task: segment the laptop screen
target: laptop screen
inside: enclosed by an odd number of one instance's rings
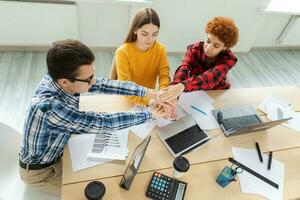
[[[151,138],[151,135],[144,140],[136,147],[128,164],[126,168],[120,183],[119,185],[123,188],[129,190],[135,176],[137,172],[142,160],[149,143]]]

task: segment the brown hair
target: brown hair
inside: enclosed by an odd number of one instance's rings
[[[219,16],[215,17],[210,21],[206,24],[206,26],[205,30],[207,34],[211,34],[217,37],[221,41],[225,44],[225,47],[230,48],[236,45],[236,44],[238,40],[238,30],[234,22],[231,18]]]
[[[144,8],[138,12],[135,16],[132,22],[128,33],[124,42],[124,43],[129,42],[133,42],[137,40],[137,35],[133,32],[135,31],[143,26],[147,24],[151,24],[156,25],[159,29],[160,27],[160,21],[157,13],[151,8]]]
[[[64,78],[68,79],[71,78],[76,78],[79,68],[83,65],[92,64],[95,58],[93,54],[89,48],[81,42],[76,40],[72,40],[68,39],[69,40],[62,40],[54,42],[50,48],[47,54],[47,61],[48,73],[55,82],[57,79]]]

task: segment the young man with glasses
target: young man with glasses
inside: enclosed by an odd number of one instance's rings
[[[156,98],[156,94],[154,90],[143,87],[131,82],[125,82],[109,80],[104,78],[94,78],[95,70],[93,64],[94,60],[94,56],[88,47],[76,40],[64,40],[53,43],[47,55],[47,61],[48,73],[44,75],[35,92],[27,112],[24,127],[24,133],[20,151],[20,174],[23,181],[27,184],[38,188],[43,191],[54,194],[60,195],[61,191],[62,164],[60,159],[65,145],[72,134],[99,134],[124,128],[142,123],[154,116],[165,116],[165,113],[157,113],[155,109],[135,112],[100,113],[79,111],[79,101],[80,93],[89,92],[120,95],[134,96]]]

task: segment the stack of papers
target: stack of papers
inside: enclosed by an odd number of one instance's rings
[[[183,110],[192,115],[197,123],[202,129],[207,130],[215,129],[219,128],[219,125],[215,119],[211,111],[214,109],[212,105],[212,104],[214,100],[210,97],[203,91],[194,91],[196,92],[183,93],[180,97],[178,103],[183,109]]]
[[[283,109],[291,110],[291,104],[285,100],[279,97],[271,95],[268,95],[262,102],[258,107],[260,110],[267,114],[268,118],[272,120],[284,119],[282,118],[282,112],[281,114],[280,110]]]
[[[276,120],[288,118],[292,117],[293,118],[282,125],[284,125],[293,129],[300,131],[300,113],[299,113],[292,111],[292,107],[290,103],[289,103],[285,100],[279,97],[268,95],[258,107],[260,110],[267,114],[267,117],[272,120]]]
[[[267,199],[278,200],[283,199],[284,170],[284,164],[278,161],[279,160],[272,159],[272,165],[270,170],[267,169],[268,157],[269,156],[263,155],[263,163],[260,162],[256,149],[248,149],[238,148],[232,147],[233,156],[235,160],[251,169],[257,173],[263,176],[279,185],[278,189],[277,189],[260,179],[244,170],[242,173],[238,174],[240,184],[242,192],[248,193],[259,194],[267,198]]]
[[[291,117],[293,118],[282,125],[284,125],[288,127],[298,131],[300,132],[300,113],[295,112],[290,110],[285,109],[281,109],[282,115],[283,118],[287,118]]]
[[[104,134],[95,134],[94,137],[93,145],[90,151],[87,155],[87,159],[90,160],[97,161],[105,159],[120,160],[125,160],[128,155],[127,142],[128,144],[128,129],[113,132],[108,135]]]
[[[68,144],[71,159],[72,167],[73,171],[77,171],[91,167],[111,161],[114,158],[102,159],[98,156],[95,157],[97,158],[88,159],[87,156],[91,151],[93,147],[95,139],[96,134],[81,134],[83,135],[78,135],[74,136],[69,139]],[[126,146],[126,152],[128,152],[127,148],[128,138],[128,129],[125,129],[117,131],[118,133],[124,141],[121,142],[123,146],[121,151],[124,152],[124,146]]]
[[[91,134],[81,134],[83,135],[79,135],[73,136],[69,139],[68,144],[71,159],[72,167],[73,171],[77,171],[91,167],[107,162],[111,161],[109,160],[105,160],[105,159],[97,161],[93,161],[87,160],[86,156],[92,147],[93,146],[94,136]]]

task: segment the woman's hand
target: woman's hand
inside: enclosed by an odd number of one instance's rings
[[[184,90],[185,86],[181,83],[178,84],[169,86],[167,88],[161,89],[158,93],[158,98],[161,99],[159,100],[163,102],[170,101],[174,101],[172,100],[177,99]]]

